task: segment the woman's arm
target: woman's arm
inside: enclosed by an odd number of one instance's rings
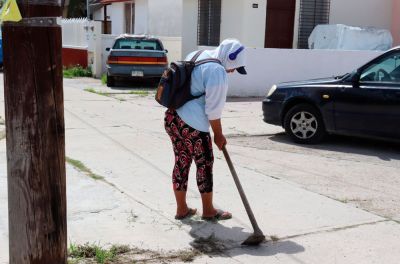
[[[227,143],[227,141],[222,131],[221,119],[217,119],[215,120],[209,120],[211,126],[214,133],[214,141],[220,150],[222,150],[222,147],[226,145]]]

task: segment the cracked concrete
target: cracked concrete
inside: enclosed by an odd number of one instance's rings
[[[234,137],[229,140],[234,150],[235,155],[241,156],[237,164],[263,174],[298,184],[302,187],[342,202],[347,203],[390,219],[399,220],[400,216],[400,209],[398,205],[400,201],[400,178],[398,172],[400,168],[400,156],[396,148],[396,144],[349,138],[334,137],[329,141],[315,147],[297,145],[293,144],[284,135],[270,136],[247,138]],[[277,155],[285,159],[275,159]],[[266,162],[268,166],[261,165]],[[279,137],[279,141],[273,139]]]
[[[389,220],[376,211],[362,207],[360,203],[374,201],[374,196],[381,189],[383,201],[392,194],[396,202],[398,183],[393,171],[399,168],[398,156],[384,149],[373,149],[336,142],[327,147],[307,147],[294,145],[282,139],[281,128],[263,124],[261,117],[261,103],[254,100],[243,102],[237,100],[227,103],[223,121],[224,129],[228,137],[228,149],[260,226],[266,234],[276,237],[278,241],[270,241],[257,248],[242,247],[239,243],[251,234],[252,230],[229,171],[221,153],[216,151],[214,184],[216,205],[233,213],[234,219],[225,222],[211,223],[202,221],[199,215],[181,222],[174,219],[175,204],[171,189],[171,174],[173,159],[170,142],[164,131],[162,122],[164,109],[156,104],[152,96],[144,97],[132,97],[126,94],[126,102],[83,91],[86,86],[108,90],[97,81],[86,78],[82,80],[66,80],[65,87],[66,150],[68,156],[81,161],[96,174],[103,176],[105,182],[93,180],[67,165],[68,195],[68,239],[78,243],[93,242],[127,244],[150,250],[178,250],[193,247],[200,247],[206,255],[196,258],[193,263],[378,263],[398,263],[400,242],[400,228],[398,223]],[[7,252],[6,194],[5,145],[4,139],[0,144],[0,252]],[[189,185],[188,202],[190,206],[202,208],[192,169]],[[0,263],[6,263],[6,254],[0,254]],[[379,171],[379,180],[372,176]],[[347,199],[347,204],[339,201]]]

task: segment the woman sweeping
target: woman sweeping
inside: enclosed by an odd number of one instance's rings
[[[226,39],[214,50],[204,50],[195,61],[207,59],[218,59],[221,63],[211,62],[196,66],[192,72],[191,87],[191,93],[195,96],[203,94],[205,95],[190,101],[176,110],[167,110],[165,114],[165,128],[172,142],[175,158],[175,163],[172,175],[173,187],[177,205],[176,219],[183,219],[196,214],[196,209],[189,208],[186,202],[186,194],[188,186],[188,178],[191,164],[194,159],[197,169],[196,181],[201,195],[203,209],[202,220],[224,220],[232,218],[232,213],[213,207],[213,165],[214,159],[212,141],[209,129],[211,125],[214,136],[214,143],[221,150],[227,142],[222,130],[221,117],[226,99],[228,87],[227,74],[236,71],[242,74],[246,74],[245,65],[245,47],[236,39]],[[186,60],[192,59],[198,52],[189,54]]]

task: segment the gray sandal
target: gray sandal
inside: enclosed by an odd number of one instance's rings
[[[175,218],[177,220],[182,220],[186,218],[188,218],[195,215],[197,211],[197,209],[188,208],[188,212],[184,215],[180,216],[176,215]]]
[[[204,216],[202,216],[202,220],[209,221],[214,221],[227,220],[232,218],[232,214],[226,211],[225,211],[218,209],[216,214],[213,216],[208,217]]]

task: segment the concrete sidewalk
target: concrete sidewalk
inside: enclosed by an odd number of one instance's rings
[[[292,182],[279,179],[252,169],[254,162],[267,171],[269,164],[262,161],[263,151],[228,145],[234,164],[241,164],[236,169],[261,227],[266,234],[275,236],[279,241],[265,243],[260,248],[246,248],[239,245],[252,232],[250,224],[222,154],[216,150],[214,181],[216,206],[233,212],[234,219],[218,223],[203,222],[199,215],[182,222],[174,220],[175,204],[171,188],[171,174],[173,163],[172,147],[163,127],[163,109],[156,104],[152,97],[130,96],[126,102],[65,86],[66,152],[68,157],[82,162],[98,175],[103,176],[104,180],[96,181],[87,177],[71,166],[67,166],[68,190],[68,238],[76,243],[97,242],[104,244],[128,244],[148,249],[169,251],[195,247],[207,253],[193,261],[197,263],[373,263],[397,263],[400,258],[400,228],[398,223],[307,190]],[[224,115],[224,131],[230,135],[263,135],[281,132],[280,128],[262,125],[260,103],[249,102],[243,103],[227,103]],[[7,228],[5,143],[3,139],[0,143],[0,255],[0,263],[6,263],[7,257],[6,251]],[[194,170],[192,170],[189,184],[188,205],[201,209],[200,197],[196,187]],[[259,151],[261,162],[242,157],[255,157]]]

